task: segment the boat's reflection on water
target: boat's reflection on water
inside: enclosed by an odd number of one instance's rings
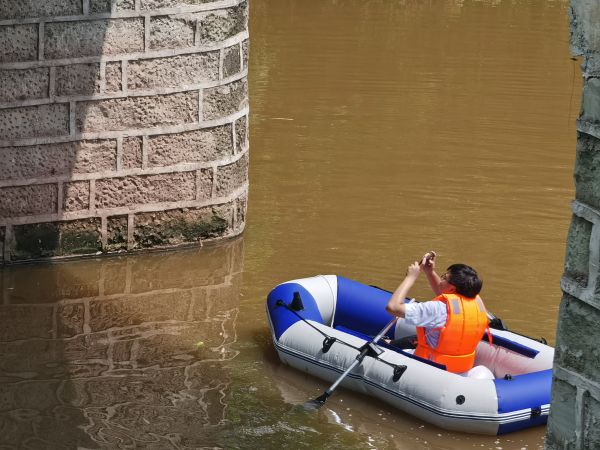
[[[225,418],[231,379],[227,362],[235,357],[236,330],[243,262],[243,240],[238,239],[215,247],[124,257],[5,268],[0,273],[0,286],[3,301],[0,305],[0,404],[0,447],[4,449],[39,448],[135,448],[156,449],[205,446],[207,430],[221,425]]]

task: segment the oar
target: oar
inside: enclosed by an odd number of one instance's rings
[[[303,406],[305,410],[315,410],[323,406],[328,398],[348,374],[356,367],[360,364],[367,355],[378,355],[382,353],[382,351],[376,344],[397,321],[397,317],[395,317],[380,331],[381,332],[370,341],[363,345],[353,364],[320,396],[313,400],[307,401]]]

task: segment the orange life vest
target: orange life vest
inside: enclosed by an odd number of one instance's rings
[[[435,349],[430,347],[427,342],[425,328],[417,326],[417,336],[418,340],[415,355],[446,366],[448,371],[458,373],[470,370],[473,366],[476,348],[488,327],[488,320],[485,307],[480,297],[469,298],[456,294],[442,294],[433,300],[446,303],[447,317],[446,325],[440,329],[439,341]]]

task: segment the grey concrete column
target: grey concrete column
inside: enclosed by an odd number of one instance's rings
[[[568,237],[564,275],[560,285],[564,293],[561,305],[558,325],[551,410],[547,430],[546,449],[600,449],[600,327],[600,217],[600,2],[593,0],[570,0],[571,51],[575,56],[583,55],[582,68],[584,79],[581,113],[577,123],[577,156],[575,169],[576,199],[572,205],[573,217]]]
[[[34,259],[113,252],[196,243],[241,234],[245,224],[248,154],[248,64],[247,0],[198,1],[187,0],[0,0],[0,263]]]

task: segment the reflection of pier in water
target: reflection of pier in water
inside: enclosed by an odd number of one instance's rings
[[[238,310],[243,260],[243,241],[239,239],[218,247],[109,259],[6,268],[0,274],[3,302],[0,306],[0,438],[1,448],[135,448],[158,449],[202,446],[207,429],[223,422],[230,378],[226,362],[237,355],[230,347],[236,341],[235,322]]]

